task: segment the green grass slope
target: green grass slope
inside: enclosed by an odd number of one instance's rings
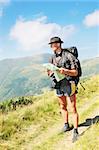
[[[1,110],[0,115],[0,150],[58,150],[65,150],[63,149],[72,150],[98,150],[99,148],[98,142],[99,132],[98,133],[99,128],[99,124],[94,122],[91,123],[91,126],[81,126],[79,125],[79,129],[80,137],[78,141],[73,144],[72,145],[71,139],[72,131],[70,131],[64,134],[60,132],[63,125],[63,124],[60,112],[57,98],[54,91],[47,91],[47,89],[44,93],[38,96],[24,97],[24,99],[27,99],[32,101],[32,103],[28,103],[27,105],[21,104],[23,105],[17,105],[16,110],[11,109],[3,112]],[[85,92],[79,84],[79,92],[77,95],[77,106],[79,114],[79,124],[83,124],[86,120],[91,120],[88,118],[96,118],[99,114],[98,110],[99,106],[99,75],[86,79],[85,78],[82,82],[86,89]],[[71,112],[69,116],[70,124],[72,124],[71,114]],[[14,101],[16,100],[11,100]]]

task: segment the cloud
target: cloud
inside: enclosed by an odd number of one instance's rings
[[[0,17],[2,17],[4,12],[4,7],[10,3],[10,0],[0,0]]]
[[[0,0],[0,4],[8,4],[10,1],[11,0]]]
[[[66,40],[73,34],[75,30],[75,26],[74,25],[70,25],[62,26],[58,24],[54,23],[47,23],[47,16],[43,16],[33,20],[27,21],[23,19],[22,18],[17,20],[14,26],[13,25],[10,31],[10,35],[11,39],[16,41],[21,48],[26,51],[32,51],[41,49],[45,49],[47,47],[47,43],[49,42],[50,37],[55,36],[59,36],[63,39],[61,40]]]
[[[2,50],[4,49],[0,48],[0,53],[4,51]]]
[[[91,13],[86,16],[85,17],[84,21],[82,22],[88,27],[90,27],[99,26],[99,10],[95,10],[95,11]]]

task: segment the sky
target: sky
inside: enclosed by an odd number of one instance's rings
[[[21,57],[32,56],[43,53],[53,53],[48,44],[50,39],[50,38],[55,36],[59,36],[64,42],[62,46],[64,48],[75,46],[77,47],[79,53],[79,57],[81,60],[88,59],[99,56],[99,1],[97,0],[0,0],[0,60],[7,58],[12,58]]]

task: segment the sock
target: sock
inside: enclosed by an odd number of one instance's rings
[[[74,128],[74,133],[77,133],[78,135],[78,129],[76,128]]]
[[[69,122],[65,123],[65,127],[66,126],[70,125],[67,123]]]

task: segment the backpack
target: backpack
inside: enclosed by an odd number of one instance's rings
[[[78,51],[76,47],[72,47],[64,49],[65,53],[67,51],[72,54],[75,58],[75,64],[77,68],[78,72],[78,75],[75,77],[72,78],[75,80],[75,84],[78,85],[78,83],[80,79],[80,78],[82,75],[82,71],[80,62],[78,58]]]

